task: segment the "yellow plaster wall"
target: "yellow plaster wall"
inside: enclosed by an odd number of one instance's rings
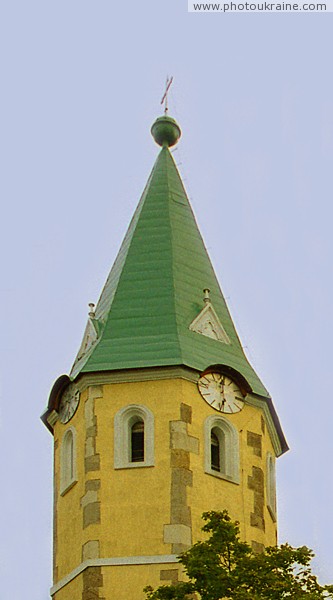
[[[274,452],[267,428],[263,435],[261,422],[262,410],[246,404],[240,413],[228,416],[239,432],[241,472],[239,485],[215,477],[204,472],[204,420],[211,414],[219,415],[202,398],[195,383],[181,379],[107,384],[102,386],[102,397],[95,399],[95,413],[97,420],[96,452],[100,455],[100,470],[86,473],[84,467],[85,445],[85,422],[84,405],[87,398],[87,389],[82,393],[79,408],[67,427],[58,422],[55,427],[55,439],[59,441],[55,459],[55,483],[59,490],[60,449],[62,437],[69,426],[76,428],[77,464],[78,482],[63,496],[57,495],[56,562],[58,568],[57,581],[69,573],[82,562],[82,547],[88,540],[98,540],[100,557],[105,558],[129,556],[172,554],[172,546],[163,542],[163,526],[170,523],[170,494],[171,480],[170,457],[170,421],[179,421],[181,402],[192,407],[192,424],[188,424],[188,433],[199,439],[199,454],[190,453],[190,468],[193,473],[193,487],[187,486],[187,503],[191,508],[193,542],[203,537],[201,531],[203,511],[228,509],[232,518],[239,520],[243,539],[269,545],[276,543],[276,527],[265,505],[265,532],[250,526],[250,514],[253,510],[253,491],[248,488],[248,477],[252,475],[252,466],[260,467],[266,475],[266,454],[269,450],[274,457]],[[118,410],[130,404],[143,405],[152,411],[155,417],[155,467],[114,470],[114,417]],[[142,596],[140,590],[149,583],[160,585],[159,576],[161,565],[124,567],[103,567],[103,592],[100,597],[110,600],[139,600]],[[81,500],[85,493],[85,483],[86,479],[100,479],[99,499],[101,503],[101,523],[83,528]],[[252,448],[247,445],[247,430],[262,436],[262,459],[255,455]],[[81,599],[81,591],[70,592],[68,586],[56,594],[56,600]],[[124,578],[128,585],[124,588]]]
[[[170,564],[161,564],[157,565],[145,565],[106,567],[103,568],[103,595],[106,599],[125,600],[144,600],[146,596],[143,590],[148,584],[155,588],[161,585],[168,585],[172,581],[164,580],[162,582],[160,576],[161,570],[178,569],[181,573],[181,569],[178,565]]]
[[[98,451],[101,455],[101,487],[102,513],[107,527],[111,527],[113,535],[103,536],[101,551],[106,556],[148,555],[170,553],[170,548],[163,543],[163,524],[170,522],[170,478],[169,421],[179,417],[179,410],[175,402],[181,388],[181,381],[154,381],[148,382],[127,383],[104,386],[103,399],[97,400],[96,412],[99,420]],[[130,404],[143,405],[152,411],[155,417],[155,466],[129,469],[114,469],[113,441],[114,437],[114,416],[120,409]]]
[[[58,491],[56,500],[55,515],[56,527],[55,556],[57,571],[57,580],[59,580],[80,564],[82,559],[82,545],[86,536],[82,526],[82,520],[81,499],[85,492],[84,452],[85,442],[85,432],[84,403],[87,396],[87,392],[83,392],[79,406],[75,414],[68,424],[64,425],[59,421],[56,423],[54,433],[55,441],[57,441],[55,453],[55,471],[54,475],[55,485]],[[63,495],[60,494],[60,472],[61,448],[63,437],[66,432],[70,428],[75,428],[76,434],[76,461],[77,483]]]
[[[204,421],[210,414],[219,414],[203,401],[194,383],[182,380],[182,401],[192,407],[192,424],[188,426],[190,434],[200,439],[200,455],[191,455],[191,468],[193,472],[193,487],[188,489],[189,501],[192,511],[193,542],[204,537],[200,530],[203,524],[201,517],[203,511],[227,509],[232,519],[239,521],[242,538],[250,543],[254,540],[265,545],[274,545],[276,541],[276,527],[265,505],[265,532],[250,526],[249,516],[253,509],[253,491],[248,488],[248,476],[252,476],[252,466],[257,466],[264,471],[266,482],[266,456],[269,451],[274,457],[274,451],[266,426],[264,435],[261,426],[261,418],[263,414],[260,409],[245,404],[243,410],[233,415],[223,415],[235,426],[239,433],[240,475],[240,483],[236,484],[213,476],[204,472]],[[262,436],[262,459],[255,455],[252,448],[247,445],[247,430]]]

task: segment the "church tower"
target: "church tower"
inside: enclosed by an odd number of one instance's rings
[[[152,135],[161,148],[150,176],[96,307],[91,305],[83,340],[70,374],[59,377],[51,391],[47,409],[42,418],[54,437],[54,580],[51,594],[54,600],[144,600],[144,586],[175,582],[183,577],[177,556],[201,537],[203,511],[227,509],[232,518],[240,522],[241,536],[257,550],[276,543],[275,459],[287,450],[287,445],[269,394],[246,358],[210,261],[170,149],[180,138],[180,128],[171,117],[163,115],[152,125]]]

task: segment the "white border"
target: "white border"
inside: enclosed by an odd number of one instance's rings
[[[141,405],[132,404],[123,408],[116,413],[114,420],[114,469],[129,468],[136,468],[154,466],[154,414],[148,409]],[[144,461],[134,462],[130,462],[130,433],[131,425],[136,417],[142,419],[144,423]]]
[[[111,566],[142,565],[179,563],[177,555],[154,555],[150,556],[139,556],[121,557],[90,559],[83,562],[77,567],[53,586],[50,590],[50,594],[53,595],[65,586],[88,567]]]
[[[72,426],[67,428],[62,437],[60,455],[60,495],[63,496],[68,490],[72,488],[77,481],[76,452],[76,429]],[[68,475],[68,457],[65,453],[65,447],[66,439],[70,433],[72,434],[73,446],[73,477],[70,478]]]
[[[266,458],[266,467],[267,471],[266,484],[267,507],[272,518],[275,523],[277,520],[277,516],[276,480],[276,474],[275,461],[273,457],[269,451]]]
[[[234,426],[229,420],[221,416],[209,415],[204,422],[204,438],[205,442],[204,465],[205,472],[216,477],[230,481],[234,483],[239,483],[239,439],[238,432]],[[225,454],[223,462],[224,472],[211,469],[211,432],[214,427],[220,430],[224,438],[224,447],[222,450]]]

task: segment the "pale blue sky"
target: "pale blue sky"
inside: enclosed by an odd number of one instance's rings
[[[332,384],[332,153],[333,149],[332,14],[188,14],[186,0],[144,0],[140,2],[17,0],[0,4],[1,118],[0,130],[2,223],[1,244],[1,482],[1,600],[46,600],[51,580],[52,438],[39,420],[54,380],[62,373],[68,373],[82,338],[89,302],[97,300],[158,151],[149,134],[150,125],[160,111],[159,103],[167,73],[175,75],[169,112],[178,119],[184,134],[175,155],[198,221],[247,354],[272,395],[292,451],[278,461],[279,540],[313,547],[318,555],[314,566],[324,582],[333,581]]]

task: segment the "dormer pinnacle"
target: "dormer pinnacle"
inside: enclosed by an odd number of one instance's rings
[[[93,303],[89,303],[89,311],[88,316],[91,318],[95,318],[95,304]]]
[[[210,297],[210,289],[208,288],[206,288],[203,290],[204,294],[204,299],[203,299],[206,304],[211,302]]]

